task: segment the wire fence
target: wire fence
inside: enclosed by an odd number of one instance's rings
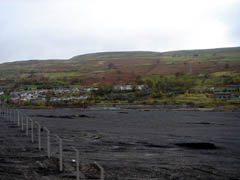
[[[63,151],[63,147],[65,149],[69,149],[70,154],[71,158],[75,156],[74,162],[76,163],[76,172],[74,172],[74,176],[76,173],[76,180],[80,180],[80,175],[82,180],[87,178],[80,171],[80,162],[79,151],[72,143],[74,142],[61,138],[61,135],[51,133],[51,131],[46,127],[42,125],[38,121],[34,120],[24,113],[12,107],[5,103],[0,102],[0,115],[1,119],[5,119],[8,122],[14,123],[19,129],[22,132],[29,138],[31,143],[37,142],[38,150],[40,153],[46,149],[46,154],[49,159],[53,156],[58,158],[58,166],[59,172],[64,172],[64,158],[69,157],[69,154],[64,157]],[[105,180],[105,173],[104,168],[97,162],[93,162],[100,171],[100,175],[99,180]]]

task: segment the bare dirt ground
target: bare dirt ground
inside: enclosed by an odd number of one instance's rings
[[[81,170],[88,179],[97,179],[98,175],[89,174],[89,164],[95,161],[99,162],[104,168],[106,172],[106,179],[113,180],[182,180],[197,180],[201,179],[218,180],[240,180],[240,113],[208,112],[183,112],[171,111],[167,112],[155,111],[129,110],[118,110],[114,111],[98,110],[65,109],[43,110],[38,110],[22,109],[21,111],[29,115],[33,120],[37,120],[43,125],[49,128],[52,134],[57,134],[63,138],[63,154],[65,163],[64,167],[67,172],[74,171],[70,163],[74,158],[74,152],[71,148],[72,144],[80,150]],[[74,179],[75,177],[66,172],[59,175],[55,162],[46,163],[46,153],[45,141],[43,138],[43,146],[45,150],[39,154],[36,149],[36,144],[31,145],[28,139],[16,129],[5,124],[5,122],[1,122],[1,147],[0,180],[6,171],[4,167],[14,154],[14,161],[20,158],[22,162],[16,163],[10,162],[9,167],[15,166],[15,171],[6,172],[13,176],[18,176],[18,172],[24,172],[21,176],[27,178],[35,175],[34,179],[52,179],[56,178],[63,179]],[[44,174],[45,170],[39,171],[39,164],[41,164],[40,169],[44,165],[50,164],[53,170]],[[52,140],[52,155],[57,158],[57,145],[53,137]],[[5,136],[10,133],[10,139]]]
[[[31,144],[29,138],[26,137],[24,132],[20,132],[17,126],[2,119],[0,121],[0,144],[1,142],[0,149],[0,180],[46,180],[50,179],[54,180],[59,179],[54,175],[60,175],[54,161],[55,159],[48,160],[44,152],[39,152],[35,144]],[[53,166],[49,172],[47,165]]]

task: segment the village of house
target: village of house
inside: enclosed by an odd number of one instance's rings
[[[25,90],[9,92],[11,102],[15,103],[24,102],[47,102],[45,101],[54,102],[58,102],[65,101],[63,102],[78,100],[76,101],[80,101],[85,100],[89,98],[89,94],[94,91],[96,91],[100,88],[94,87],[88,87],[84,88],[69,88],[47,89]],[[217,88],[213,87],[209,89],[205,90],[191,90],[188,92],[193,93],[209,93],[213,94],[215,99],[223,100],[232,99],[240,99],[240,85],[230,85],[227,87],[221,88]],[[116,92],[123,92],[136,90],[138,91],[142,91],[148,89],[147,85],[138,85],[134,87],[133,85],[114,85],[116,86],[112,86],[112,90]],[[0,96],[4,96],[6,94],[2,91],[0,91]],[[177,94],[179,93],[177,92],[171,92]]]
[[[16,91],[10,92],[10,100],[14,103],[30,101],[33,102],[46,102],[47,100],[50,102],[70,101],[75,100],[79,100],[77,101],[83,100],[88,98],[88,96],[83,94],[91,93],[92,91],[96,91],[100,88],[92,87],[87,87],[85,88],[66,88],[50,89],[46,89],[26,90]],[[133,85],[117,85],[112,87],[114,91],[131,91],[135,88],[135,89],[140,91],[145,89],[148,87],[145,85],[138,85],[135,87],[133,87]],[[61,97],[61,95],[63,95],[66,94],[71,95],[67,97]],[[2,91],[0,91],[0,96],[3,96],[5,93]],[[73,94],[78,94],[74,96],[71,96]]]

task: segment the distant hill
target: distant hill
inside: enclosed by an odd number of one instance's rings
[[[97,53],[87,54],[83,55],[75,56],[69,60],[77,61],[81,61],[98,60],[113,60],[130,59],[148,59],[159,58],[162,54],[159,52],[141,51],[132,51],[128,52],[105,52]]]
[[[193,50],[187,50],[173,51],[165,52],[159,53],[161,52],[141,51],[120,52],[109,52],[95,53],[76,56],[75,56],[69,60],[78,61],[101,60],[111,60],[132,59],[157,59],[161,58],[164,60],[168,59],[170,57],[173,59],[177,60],[181,60],[183,58],[189,58],[194,57],[194,58],[198,57],[198,60],[201,59],[207,58],[208,60],[213,59],[211,60],[218,59],[231,58],[231,59],[236,57],[239,58],[240,56],[240,47],[236,47],[232,48],[221,48],[213,49]]]
[[[36,60],[22,61],[0,64],[0,86],[14,86],[14,84],[45,84],[55,84],[58,86],[69,84],[77,86],[98,85],[103,85],[122,84],[134,81],[137,79],[149,76],[182,73],[189,73],[190,63],[191,65],[192,73],[196,74],[201,73],[208,73],[228,71],[229,72],[240,73],[240,47],[234,47],[232,48],[206,49],[207,50],[185,50],[181,51],[159,52],[138,51],[128,52],[107,52],[97,53],[75,56],[67,60]]]

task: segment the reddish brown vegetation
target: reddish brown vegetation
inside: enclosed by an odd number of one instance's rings
[[[85,86],[86,85],[96,84],[97,85],[105,85],[124,84],[129,82],[134,81],[139,78],[154,75],[164,75],[175,74],[179,72],[187,74],[189,73],[189,63],[179,62],[172,63],[166,62],[158,62],[155,60],[147,60],[139,59],[132,60],[123,59],[125,60],[113,61],[105,61],[98,65],[100,61],[91,61],[92,67],[84,70],[80,70],[78,71],[86,73],[80,78]],[[240,73],[240,62],[209,62],[203,63],[205,62],[197,63],[192,62],[192,74],[205,73],[210,73],[224,71],[228,71]],[[108,65],[112,62],[113,66],[110,70]],[[97,73],[91,73],[95,71]],[[89,62],[88,65],[89,68]]]

